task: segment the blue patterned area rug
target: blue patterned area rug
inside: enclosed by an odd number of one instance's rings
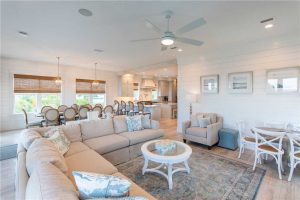
[[[191,169],[190,175],[185,172],[178,172],[173,175],[173,190],[168,189],[167,179],[156,173],[152,173],[148,172],[142,175],[142,169],[144,161],[142,156],[123,164],[117,166],[120,172],[125,175],[159,200],[173,200],[177,199],[192,200],[250,200],[255,199],[255,197],[266,171],[263,169],[257,167],[255,171],[252,170],[252,166],[238,161],[233,160],[204,151],[199,148],[194,147],[192,155],[188,162]],[[151,166],[149,162],[149,167],[154,167],[158,165],[151,162]]]
[[[13,144],[15,145],[12,145],[0,147],[0,161],[16,157],[17,153],[17,144]]]

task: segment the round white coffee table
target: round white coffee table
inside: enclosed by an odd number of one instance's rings
[[[181,142],[177,141],[171,141],[175,143],[176,143],[176,147],[173,149],[165,152],[161,152],[155,149],[155,143],[162,141],[160,140],[154,140],[145,143],[142,145],[141,150],[143,154],[145,160],[143,169],[142,173],[149,172],[154,172],[160,174],[165,177],[168,181],[169,188],[171,191],[173,184],[172,179],[172,175],[177,172],[181,171],[185,171],[190,174],[190,169],[187,162],[192,153],[192,149],[187,145]],[[148,163],[149,161],[153,161],[160,164],[159,166],[152,168],[148,168]],[[185,167],[175,167],[172,165],[177,163],[183,163]],[[160,169],[165,166],[167,166],[168,172],[167,174],[161,170]]]

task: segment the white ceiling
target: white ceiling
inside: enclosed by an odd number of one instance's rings
[[[168,67],[173,67],[176,56],[179,52],[172,50],[160,53],[160,41],[154,41],[135,43],[131,43],[130,40],[144,38],[160,37],[156,32],[146,27],[144,18],[148,19],[163,29],[167,25],[162,12],[169,9],[175,13],[170,22],[171,30],[175,30],[197,18],[202,17],[206,18],[207,24],[182,36],[204,41],[204,45],[200,47],[195,47],[179,43],[175,45],[185,50],[179,54],[199,53],[233,44],[242,43],[264,38],[273,37],[300,31],[300,2],[294,2],[185,2],[173,2],[169,1],[161,2],[80,2],[67,1],[63,2],[32,2],[1,2],[1,56],[25,59],[52,63],[56,63],[56,56],[61,56],[61,64],[83,67],[92,67],[95,61],[100,62],[99,68],[115,71],[125,71],[141,67],[141,69],[151,68],[157,64],[164,64],[163,68]],[[269,17],[274,17],[274,28],[267,30],[258,22]],[[77,12],[81,7],[93,11],[93,17],[84,17]],[[18,31],[28,32],[28,37],[19,36]],[[93,52],[95,48],[105,50],[101,53]]]

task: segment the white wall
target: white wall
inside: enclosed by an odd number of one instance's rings
[[[1,94],[0,110],[1,114],[1,123],[0,127],[2,131],[23,128],[24,126],[24,122],[23,115],[13,113],[13,104],[14,100],[13,89],[13,74],[28,74],[32,75],[53,76],[57,76],[57,66],[55,65],[45,63],[22,60],[17,59],[1,58]],[[62,88],[62,104],[71,105],[75,102],[76,94],[76,78],[89,79],[94,79],[94,70],[90,69],[66,66],[61,65],[60,70],[60,75],[63,81]],[[104,80],[106,81],[106,92],[107,104],[112,104],[114,99],[117,97],[118,79],[116,73],[112,72],[97,70],[97,79]],[[33,119],[35,115],[30,115],[30,118]]]
[[[216,49],[209,53],[201,53],[190,55],[181,55],[178,59],[178,132],[181,132],[181,127],[182,121],[189,119],[189,105],[188,98],[190,94],[196,94],[198,100],[193,105],[193,113],[202,112],[216,112],[224,117],[224,127],[234,128],[236,120],[245,120],[248,124],[248,128],[264,121],[300,122],[300,93],[287,95],[276,95],[266,94],[265,90],[266,80],[266,69],[300,66],[300,37],[296,35],[290,35],[261,41],[254,41],[250,43]],[[253,71],[253,94],[229,94],[227,91],[227,77],[229,72],[239,72],[242,71]],[[200,76],[212,74],[219,74],[220,80],[220,89],[219,94],[203,95],[200,94]]]

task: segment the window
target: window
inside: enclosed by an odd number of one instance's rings
[[[76,104],[80,105],[84,105],[89,104],[94,105],[98,103],[105,105],[106,103],[105,84],[107,82],[99,80],[97,81],[97,85],[93,85],[94,80],[80,79],[76,79]]]
[[[152,90],[152,100],[157,100],[158,98],[158,94],[157,90]]]
[[[55,84],[56,77],[36,76],[28,75],[24,75],[14,74],[14,113],[22,113],[22,109],[25,109],[28,113],[37,112],[44,106],[47,105],[57,108],[61,103],[61,96],[60,94],[61,90],[61,86]]]
[[[139,84],[137,83],[133,83],[133,93],[134,101],[138,101],[139,99]]]

